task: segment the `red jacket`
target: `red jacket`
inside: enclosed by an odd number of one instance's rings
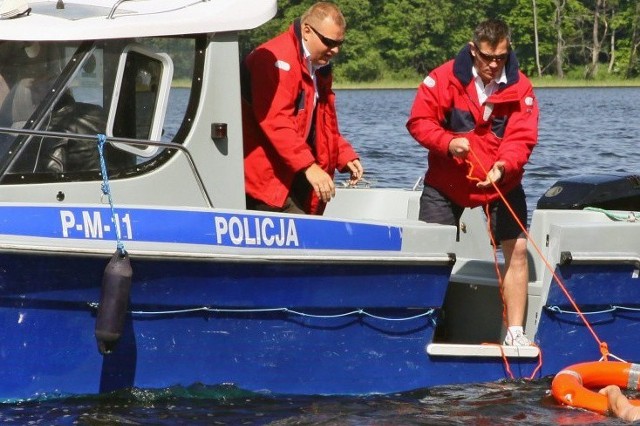
[[[242,104],[244,148],[245,190],[248,195],[275,207],[282,207],[288,195],[295,175],[315,162],[332,177],[336,169],[344,170],[348,162],[359,158],[348,142],[340,133],[335,108],[335,95],[332,89],[331,65],[316,70],[318,93],[315,126],[315,147],[306,142],[312,125],[315,91],[313,81],[307,65],[301,41],[300,23],[297,19],[286,32],[268,41],[251,52],[243,62],[243,99]],[[310,189],[310,196],[305,210],[309,213],[321,214],[325,206]]]
[[[429,150],[428,167],[425,178],[426,183],[441,191],[455,203],[463,207],[475,207],[498,199],[499,195],[493,187],[482,189],[476,187],[477,181],[467,178],[470,167],[467,163],[450,155],[448,150],[450,141],[457,137],[466,137],[475,156],[471,153],[466,157],[472,164],[472,176],[483,181],[486,175],[496,161],[505,161],[504,177],[497,182],[500,190],[504,195],[520,183],[524,172],[524,168],[537,141],[539,110],[531,83],[519,70],[515,53],[511,53],[505,65],[507,84],[501,84],[498,90],[488,98],[484,105],[479,104],[472,73],[473,60],[467,45],[455,58],[432,71],[419,87],[407,125],[409,132],[418,142]],[[481,165],[475,160],[477,155]]]

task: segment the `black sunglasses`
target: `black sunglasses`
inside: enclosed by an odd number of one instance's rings
[[[307,25],[316,35],[320,40],[327,48],[332,49],[338,47],[339,47],[344,43],[344,39],[342,40],[336,40],[329,38],[326,37],[320,33],[314,28],[311,25],[307,24]]]
[[[499,55],[490,55],[482,52],[476,43],[474,43],[474,46],[479,57],[484,61],[488,63],[494,62],[495,61],[496,63],[500,63],[504,61],[508,58],[509,54],[509,52]]]

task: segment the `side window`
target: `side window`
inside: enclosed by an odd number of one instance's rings
[[[96,41],[0,42],[0,52],[17,60],[0,64],[0,127],[13,127],[35,132],[44,131],[69,135],[52,135],[0,133],[0,184],[22,184],[37,182],[101,180],[101,160],[97,146],[96,134],[106,134],[108,138],[135,139],[145,141],[182,143],[190,130],[199,100],[207,39],[206,35],[191,36],[114,39]],[[115,179],[148,172],[168,161],[176,151],[158,147],[110,140],[105,147],[105,161],[111,177]]]
[[[166,53],[157,53],[142,45],[134,43],[127,46],[122,52],[118,65],[111,104],[107,121],[107,135],[111,136],[159,141],[162,137],[163,127],[173,75],[173,64],[171,59]],[[143,157],[153,157],[160,148],[156,146],[142,147],[124,143],[113,144],[122,150]]]
[[[104,132],[106,115],[98,102],[99,98],[92,93],[89,97],[91,102],[83,102],[83,95],[89,95],[88,87],[83,86],[77,77],[81,72],[75,63],[86,63],[81,60],[93,51],[87,43],[82,47],[73,42],[34,42],[18,49],[25,52],[24,59],[16,64],[16,72],[10,73],[15,81],[0,110],[0,122],[12,127],[72,134],[95,134]],[[4,136],[3,141],[4,147],[16,155],[12,158],[7,156],[10,161],[7,174],[69,173],[90,170],[99,170],[99,160],[95,143],[69,137],[45,137],[36,135]],[[95,84],[90,87],[91,93],[96,91]]]

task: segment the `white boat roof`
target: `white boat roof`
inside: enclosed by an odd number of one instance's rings
[[[63,0],[64,9],[57,8],[60,0],[2,0],[0,4],[0,40],[50,41],[104,39],[222,32],[252,29],[268,21],[276,14],[277,0],[68,0]],[[16,4],[20,11],[24,10],[24,2],[31,8],[30,14],[7,19],[1,17],[15,14]]]

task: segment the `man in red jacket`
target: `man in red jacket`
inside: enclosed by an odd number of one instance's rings
[[[510,46],[510,30],[502,20],[491,19],[480,23],[474,32],[473,40],[458,53],[457,57],[432,71],[419,87],[407,125],[410,134],[429,151],[424,189],[420,201],[420,221],[458,225],[464,208],[488,205],[493,235],[502,247],[505,263],[502,292],[505,303],[508,329],[504,344],[522,346],[531,344],[523,330],[524,315],[526,306],[528,275],[526,239],[523,231],[495,189],[495,183],[524,227],[527,223],[527,205],[521,182],[525,166],[537,141],[538,107],[531,83],[519,69],[516,57]]]
[[[344,17],[336,5],[326,2],[320,2],[315,4],[289,27],[288,31],[264,43],[249,54],[242,64],[243,116],[245,186],[248,209],[299,213],[322,214],[326,205],[335,194],[333,175],[336,170],[351,173],[350,183],[355,184],[362,178],[363,168],[355,152],[347,140],[340,134],[337,119],[330,61],[338,52],[344,40],[346,27]]]

